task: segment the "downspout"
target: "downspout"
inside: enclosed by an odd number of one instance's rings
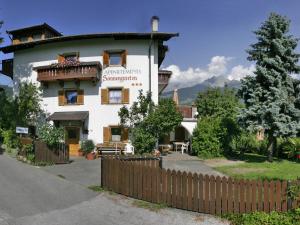
[[[152,99],[152,88],[151,79],[152,75],[151,60],[152,47],[153,41],[153,32],[151,31],[150,41],[149,45],[148,54],[149,70],[149,91],[151,94],[151,101]]]

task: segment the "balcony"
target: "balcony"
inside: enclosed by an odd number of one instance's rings
[[[180,113],[183,117],[184,121],[192,121],[197,120],[197,114],[198,116],[197,109],[196,107],[192,105],[193,106],[183,105],[178,105],[177,107],[177,111],[180,112]]]
[[[57,63],[46,66],[35,67],[34,70],[38,71],[37,72],[37,80],[44,83],[60,81],[72,81],[72,80],[76,81],[89,80],[93,82],[96,82],[100,80],[101,76],[101,72],[102,68],[100,63],[98,62],[74,62],[76,63],[69,64],[61,63]]]
[[[163,93],[162,92],[167,86],[171,77],[172,73],[171,71],[165,70],[159,70],[158,75],[158,86],[159,94]]]

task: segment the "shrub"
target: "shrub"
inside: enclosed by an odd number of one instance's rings
[[[289,138],[285,139],[279,139],[279,145],[278,150],[281,157],[285,157],[290,158],[290,159],[295,157],[296,153],[300,151],[300,138]]]
[[[95,144],[94,144],[93,140],[84,140],[80,143],[81,149],[85,154],[91,153],[94,149],[95,147]]]
[[[6,146],[6,147],[10,149],[11,148],[15,148],[19,147],[20,143],[18,138],[14,130],[3,130],[1,133],[3,137],[3,142]]]
[[[133,137],[133,141],[132,143],[135,148],[136,153],[140,154],[147,153],[151,153],[153,150],[155,146],[156,142],[156,137],[146,130],[140,127],[136,127],[132,129]]]
[[[43,141],[51,148],[55,147],[57,145],[62,142],[63,142],[64,138],[64,129],[65,128],[61,127],[58,128],[50,124],[46,123],[39,127],[38,128],[38,134],[39,138]]]
[[[255,136],[246,132],[241,132],[241,134],[239,135],[234,137],[230,143],[230,149],[232,153],[242,155],[246,152],[255,152],[259,151],[260,147],[260,145],[258,141],[256,140]]]
[[[194,154],[199,155],[197,156],[207,158],[212,157],[216,157],[221,156],[223,152],[222,151],[221,139],[222,139],[224,133],[224,129],[221,128],[220,123],[221,122],[220,118],[206,117],[199,119],[197,126],[193,132],[192,147]]]
[[[230,214],[221,216],[231,221],[231,224],[236,225],[255,225],[259,224],[264,225],[300,225],[300,209],[296,209],[288,212],[283,213],[277,212],[266,213],[264,212],[255,212],[247,214]]]

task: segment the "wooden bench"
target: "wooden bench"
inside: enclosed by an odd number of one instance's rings
[[[104,154],[122,154],[122,151],[123,153],[125,147],[125,143],[119,142],[110,142],[108,143],[104,143],[98,144],[96,145],[97,157],[99,157]]]

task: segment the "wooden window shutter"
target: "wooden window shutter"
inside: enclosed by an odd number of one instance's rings
[[[64,62],[64,58],[65,59],[63,55],[58,55],[58,59],[57,57],[58,63],[60,63]]]
[[[82,105],[84,104],[84,90],[80,89],[82,90],[78,90],[77,103],[77,104]]]
[[[103,142],[106,143],[110,142],[111,133],[110,128],[111,127],[103,127]]]
[[[109,66],[109,55],[108,51],[104,51],[103,54],[103,68],[105,68]]]
[[[108,104],[109,102],[109,98],[108,93],[109,95],[109,90],[107,89],[101,89],[101,104]]]
[[[122,131],[122,141],[124,142],[128,141],[129,133],[129,132],[128,128],[123,128]]]
[[[63,106],[65,103],[65,101],[64,90],[59,90],[58,93],[58,104],[59,106]]]
[[[121,65],[126,68],[127,60],[127,50],[124,50],[121,55],[122,59]]]
[[[122,103],[125,104],[129,104],[129,89],[128,88],[124,88],[123,90],[122,88]]]

